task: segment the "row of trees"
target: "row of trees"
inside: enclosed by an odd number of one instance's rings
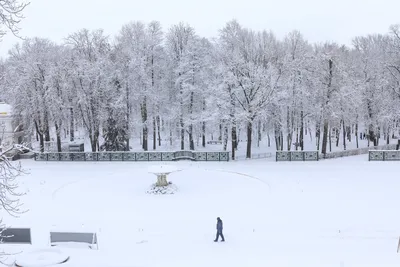
[[[129,150],[131,136],[140,136],[143,150],[156,149],[166,140],[172,145],[178,139],[180,149],[196,149],[196,145],[205,146],[209,137],[221,140],[225,150],[230,146],[234,158],[239,139],[247,140],[247,157],[251,157],[251,150],[254,142],[258,143],[266,136],[269,144],[273,139],[277,150],[290,150],[293,143],[296,149],[304,149],[305,134],[312,136],[318,150],[325,154],[329,151],[332,137],[337,139],[342,135],[344,150],[347,141],[358,140],[359,133],[366,130],[368,140],[376,145],[382,135],[389,141],[399,125],[400,83],[400,26],[392,26],[388,34],[354,38],[353,49],[332,43],[310,45],[297,30],[292,32],[279,41],[272,32],[257,32],[243,27],[236,21],[231,21],[221,30],[217,39],[212,41],[198,36],[193,28],[183,23],[173,26],[164,34],[158,21],[149,23],[133,22],[123,26],[118,35],[112,40],[100,30],[90,31],[85,29],[68,36],[63,44],[56,44],[46,39],[36,38],[28,39],[11,50],[7,59],[2,64],[2,89],[28,131],[35,133],[43,149],[44,144],[54,134],[61,152],[61,141],[67,134],[72,141],[76,127],[82,126],[90,139],[92,151],[105,150]]]

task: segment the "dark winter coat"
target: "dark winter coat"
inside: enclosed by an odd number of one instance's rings
[[[218,219],[217,223],[217,227],[216,227],[218,232],[222,232],[223,228],[223,223],[221,219]]]

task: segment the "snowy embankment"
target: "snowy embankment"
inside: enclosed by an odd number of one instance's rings
[[[28,249],[41,249],[49,247],[49,232],[55,230],[96,232],[98,236],[99,250],[58,248],[72,258],[61,266],[70,267],[91,266],[96,267],[133,266],[162,267],[267,266],[307,267],[336,266],[353,267],[400,266],[400,255],[396,253],[400,228],[400,217],[398,210],[400,179],[395,175],[398,171],[398,162],[368,162],[364,155],[344,159],[316,162],[270,162],[261,160],[241,162],[209,162],[205,163],[181,162],[173,164],[183,171],[169,175],[168,179],[178,186],[179,190],[176,194],[157,196],[146,194],[148,187],[155,182],[155,175],[147,172],[151,163],[103,162],[44,162],[22,161],[30,173],[20,178],[21,189],[28,193],[23,199],[28,212],[19,218],[4,217],[5,222],[14,227],[31,227],[33,246],[1,245],[1,249],[15,252]],[[223,218],[226,243],[214,243],[216,216]]]

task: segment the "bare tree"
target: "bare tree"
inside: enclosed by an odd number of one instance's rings
[[[5,210],[9,215],[16,216],[22,213],[20,199],[21,194],[17,192],[18,185],[15,179],[23,172],[20,164],[12,164],[6,155],[10,152],[15,151],[20,151],[26,147],[19,145],[14,145],[14,146],[4,151],[0,151],[0,210]],[[19,37],[19,31],[20,29],[18,25],[23,18],[24,18],[22,14],[25,8],[29,3],[21,2],[17,0],[0,0],[0,39],[10,30],[15,36]],[[0,218],[0,239],[2,236],[4,229],[2,218]],[[0,259],[6,254],[0,251]]]
[[[22,2],[18,0],[0,0],[0,39],[8,32],[6,31],[11,31],[15,36],[20,37],[19,34],[20,29],[19,24],[24,17],[23,14],[24,9],[29,5],[29,2]]]
[[[18,197],[22,195],[16,192],[17,187],[16,178],[23,172],[21,168],[21,164],[14,164],[10,162],[6,154],[15,148],[10,148],[0,154],[0,202],[1,206],[0,209],[4,209],[6,211],[11,215],[17,215],[20,211],[20,205]]]
[[[22,145],[14,145],[14,146],[0,153],[0,211],[4,210],[10,215],[16,217],[24,212],[21,208],[22,205],[20,201],[20,197],[24,194],[17,192],[18,186],[16,179],[25,171],[23,171],[20,163],[16,164],[10,162],[7,155],[10,153],[17,153],[27,148]],[[2,237],[2,233],[6,227],[3,223],[2,218],[0,218],[0,241]],[[0,252],[0,259],[7,254],[1,251]]]

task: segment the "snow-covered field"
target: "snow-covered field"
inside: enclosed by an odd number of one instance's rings
[[[158,163],[99,162],[95,163],[21,161],[30,174],[20,177],[21,190],[28,192],[23,200],[29,211],[19,218],[4,217],[5,222],[14,227],[32,227],[33,246],[0,245],[0,249],[13,252],[38,248],[49,248],[49,230],[86,231],[97,231],[99,250],[79,249],[61,249],[72,257],[67,263],[57,266],[74,267],[118,267],[122,266],[159,267],[219,267],[224,266],[259,267],[341,267],[400,266],[400,254],[396,254],[400,231],[400,179],[398,162],[367,162],[367,155],[316,162],[277,162],[262,160],[227,162],[174,162],[182,171],[170,175],[168,179],[179,187],[179,192],[174,195],[155,196],[144,193],[157,178],[148,172],[148,168]],[[216,219],[219,215],[224,222],[225,243],[214,243]]]

